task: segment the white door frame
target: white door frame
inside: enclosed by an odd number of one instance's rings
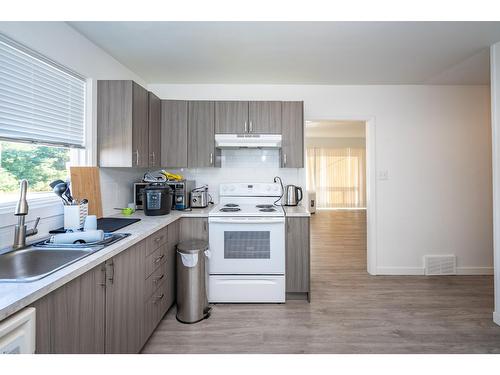
[[[366,145],[366,176],[367,230],[367,272],[372,275],[377,275],[377,203],[376,184],[377,180],[376,175],[376,134],[375,117],[357,116],[348,117],[342,116],[330,116],[320,119],[310,119],[309,121],[315,122],[320,121],[332,121],[336,120],[343,121],[364,121],[366,125],[365,129]]]

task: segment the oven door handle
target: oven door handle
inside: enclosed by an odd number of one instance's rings
[[[215,223],[238,224],[273,224],[284,223],[285,219],[281,217],[277,218],[252,218],[248,219],[236,218],[209,218],[209,223]]]

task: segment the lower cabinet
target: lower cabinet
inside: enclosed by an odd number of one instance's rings
[[[143,305],[145,256],[146,250],[146,241],[142,241],[115,256],[106,262],[106,338],[105,353],[138,353],[142,347],[145,335],[142,329],[144,309]]]
[[[36,353],[45,354],[53,353],[70,354],[96,354],[105,352],[105,299],[106,295],[105,286],[105,272],[104,263],[89,271],[35,302],[32,306],[36,308]]]
[[[185,240],[196,239],[208,241],[209,237],[208,228],[208,218],[185,217],[180,220],[180,226],[179,243]]]
[[[310,298],[310,230],[309,226],[310,224],[309,217],[288,217],[286,220],[286,288],[287,298]]]
[[[36,353],[138,353],[163,317],[175,301],[175,254],[180,232],[180,222],[176,221],[145,239],[37,301],[32,306],[36,308]]]

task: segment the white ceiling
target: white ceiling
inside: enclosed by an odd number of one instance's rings
[[[150,83],[309,84],[489,84],[489,46],[500,40],[500,22],[70,22],[69,24]]]
[[[319,121],[306,121],[305,132],[306,138],[365,138],[365,122],[361,121],[338,121],[323,120]]]

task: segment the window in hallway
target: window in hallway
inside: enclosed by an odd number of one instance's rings
[[[316,192],[317,208],[366,208],[365,172],[366,168],[365,128],[365,122],[343,121],[306,122],[307,172],[307,190]],[[319,124],[312,127],[311,124]]]

